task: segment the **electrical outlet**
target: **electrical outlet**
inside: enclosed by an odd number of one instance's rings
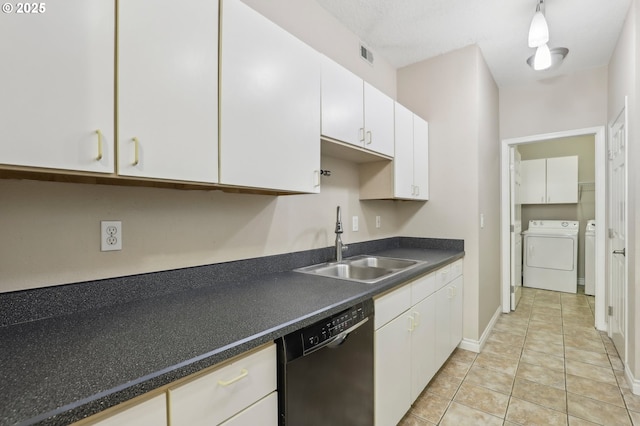
[[[353,216],[352,219],[352,230],[353,232],[357,232],[359,229],[359,225],[358,216]]]
[[[381,226],[381,216],[376,216],[375,220],[375,224],[376,228],[380,228]]]
[[[101,221],[101,251],[114,251],[122,249],[122,225],[121,221]]]

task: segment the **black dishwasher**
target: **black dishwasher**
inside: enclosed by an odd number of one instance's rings
[[[374,306],[372,300],[367,300],[339,313],[285,336],[277,341],[278,350],[279,424],[289,426],[361,426],[372,426],[374,421],[373,343],[374,331]]]

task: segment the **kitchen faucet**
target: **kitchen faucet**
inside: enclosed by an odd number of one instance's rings
[[[341,234],[343,233],[343,228],[341,218],[341,207],[337,206],[336,228],[335,229],[336,238],[335,242],[336,250],[336,261],[341,263],[342,259],[342,255],[343,251],[347,250],[347,246],[343,245],[341,238]]]

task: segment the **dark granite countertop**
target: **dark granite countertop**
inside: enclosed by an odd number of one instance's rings
[[[239,275],[248,261],[231,262],[215,268],[200,267],[145,275],[147,280],[186,280],[190,283],[179,291],[138,298],[133,297],[120,303],[92,307],[71,312],[68,306],[59,305],[59,314],[50,311],[45,318],[33,307],[34,299],[41,303],[43,295],[33,292],[0,295],[0,308],[11,306],[17,317],[28,305],[35,319],[5,319],[0,329],[0,425],[29,424],[68,424],[198,371],[289,333],[453,261],[465,255],[461,240],[440,240],[397,237],[378,241],[375,246],[362,244],[359,251],[378,255],[427,261],[419,266],[371,285],[298,273],[291,268],[313,264],[300,258],[293,262],[284,255],[269,257],[269,265],[276,259],[282,267],[273,271],[256,269]],[[100,283],[94,282],[63,289],[70,296]],[[331,255],[331,249],[313,253],[315,264],[329,259],[317,259]],[[121,278],[135,282],[140,276]],[[360,253],[350,249],[349,256]]]

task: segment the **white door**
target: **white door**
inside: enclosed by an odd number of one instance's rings
[[[625,348],[626,320],[627,268],[625,250],[627,210],[626,205],[626,183],[627,179],[626,162],[627,120],[627,102],[625,98],[625,107],[615,121],[610,125],[609,152],[609,175],[610,197],[608,221],[609,220],[610,273],[609,294],[609,335],[612,339],[621,358],[626,362]]]
[[[510,246],[511,248],[511,276],[510,280],[511,286],[511,310],[515,310],[520,299],[522,291],[522,241],[521,208],[520,193],[522,180],[521,173],[521,155],[516,147],[510,147],[510,182],[511,240]]]

